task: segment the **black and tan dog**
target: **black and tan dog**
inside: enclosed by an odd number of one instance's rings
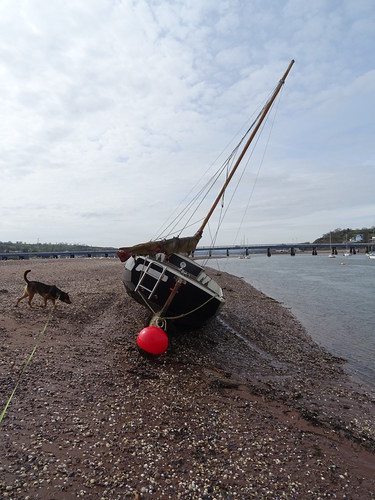
[[[29,296],[28,303],[31,308],[32,306],[31,302],[35,294],[38,294],[42,296],[44,300],[44,308],[47,304],[47,300],[51,300],[55,308],[56,306],[56,299],[68,304],[71,304],[71,301],[67,293],[62,291],[54,285],[50,285],[35,281],[28,281],[27,274],[32,270],[27,270],[24,274],[24,278],[27,284],[26,284],[23,296],[18,299],[15,307],[17,307],[20,301],[25,298]]]

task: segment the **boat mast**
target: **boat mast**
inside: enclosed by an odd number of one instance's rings
[[[278,94],[284,83],[295,61],[292,60],[283,76],[279,82],[273,94],[268,102],[265,106],[263,111],[253,131],[231,171],[222,188],[211,208],[199,229],[196,234],[197,236],[201,236],[204,229],[227,187],[243,158],[251,143],[258,131],[263,121],[271,107]]]

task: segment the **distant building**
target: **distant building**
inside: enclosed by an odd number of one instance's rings
[[[358,243],[363,241],[363,235],[361,234],[357,234],[359,235],[356,235],[349,240],[354,243]]]

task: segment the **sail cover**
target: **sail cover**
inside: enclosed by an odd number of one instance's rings
[[[138,244],[130,247],[123,247],[119,248],[117,254],[121,261],[124,262],[132,256],[140,256],[155,255],[158,253],[163,253],[167,256],[173,253],[179,253],[188,255],[194,251],[202,235],[202,234],[198,232],[194,236],[181,238],[177,237]]]

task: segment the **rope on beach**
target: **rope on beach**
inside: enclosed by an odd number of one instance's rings
[[[52,317],[55,307],[53,307],[45,324],[37,339],[36,343],[24,367],[14,388],[2,412],[0,416],[0,425],[4,417],[8,408],[17,389],[24,377],[26,370],[32,359],[38,346],[40,343],[44,335],[48,325]]]

